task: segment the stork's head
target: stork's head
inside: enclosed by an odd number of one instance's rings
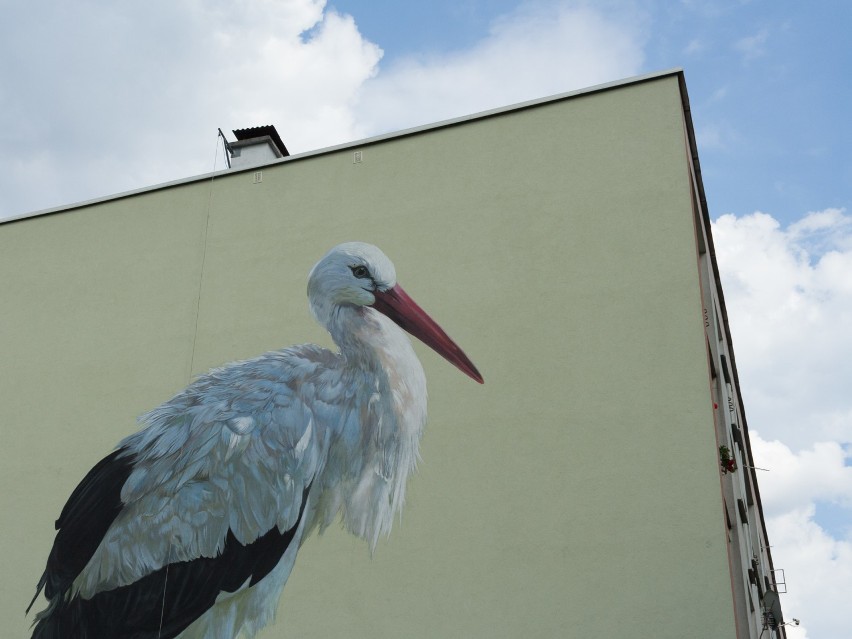
[[[312,312],[320,323],[328,327],[336,309],[343,307],[370,307],[383,314],[412,335],[419,339],[476,381],[483,383],[482,377],[472,362],[447,334],[409,297],[396,281],[396,273],[392,263],[383,252],[373,245],[357,242],[350,242],[336,246],[314,266],[309,276],[308,295]]]

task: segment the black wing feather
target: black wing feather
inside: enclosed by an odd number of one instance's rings
[[[93,467],[71,494],[55,524],[57,534],[47,561],[46,569],[38,584],[36,593],[27,610],[27,614],[43,588],[47,598],[51,600],[68,589],[94,554],[107,531],[124,506],[121,497],[121,489],[132,471],[134,459],[124,450],[118,449],[103,459]]]
[[[309,491],[308,486],[303,492],[298,518],[292,528],[282,533],[276,526],[250,544],[241,544],[229,529],[221,555],[213,558],[202,557],[189,561],[173,563],[152,573],[129,585],[98,593],[89,600],[76,596],[67,601],[60,600],[44,619],[38,620],[32,639],[55,639],[72,637],[86,639],[109,637],[115,639],[173,639],[211,607],[221,592],[234,592],[247,582],[252,586],[268,575],[278,563],[290,545],[301,522]]]

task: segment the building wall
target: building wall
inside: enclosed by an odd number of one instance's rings
[[[306,272],[325,251],[338,242],[356,239],[378,244],[395,262],[400,282],[470,355],[487,381],[480,387],[417,343],[430,385],[430,419],[402,521],[371,560],[366,545],[334,528],[306,543],[282,598],[278,620],[263,637],[519,637],[588,636],[733,637],[734,616],[699,278],[684,123],[677,75],[662,78],[266,166],[258,184],[251,169],[0,226],[0,332],[4,364],[0,417],[6,444],[2,451],[4,547],[15,548],[0,579],[2,618],[14,637],[25,635],[24,612],[53,539],[52,523],[77,480],[135,426],[135,417],[163,401],[207,368],[298,342],[331,343],[309,317],[305,297]]]

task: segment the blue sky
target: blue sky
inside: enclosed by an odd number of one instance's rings
[[[787,615],[804,622],[787,633],[792,639],[846,636],[849,624],[843,615],[852,589],[852,284],[852,136],[848,119],[852,100],[852,1],[830,0],[808,3],[777,0],[532,0],[462,0],[415,3],[384,0],[150,0],[144,4],[95,0],[72,4],[51,0],[6,3],[0,30],[0,142],[0,219],[213,171],[217,131],[273,123],[294,153],[678,66],[685,70],[709,207],[757,465],[771,470],[761,473],[761,490],[776,565],[786,569],[789,592],[781,601]]]
[[[340,12],[355,16],[360,30],[371,41],[379,43],[388,58],[410,55],[419,55],[467,47],[487,34],[494,18],[510,12],[520,4],[514,0],[472,1],[417,3],[402,3],[391,0],[379,0],[372,2],[361,0],[340,0],[328,3],[330,7]]]

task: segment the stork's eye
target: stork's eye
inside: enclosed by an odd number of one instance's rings
[[[350,267],[354,276],[362,279],[370,278],[370,273],[366,266],[360,265]]]

